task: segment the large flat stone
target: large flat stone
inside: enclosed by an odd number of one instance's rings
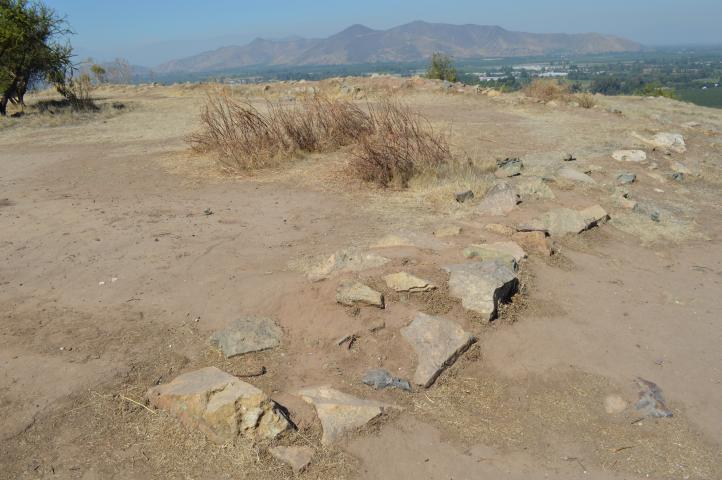
[[[579,211],[567,208],[559,208],[551,210],[523,225],[518,226],[519,231],[543,231],[548,233],[553,236],[561,236],[569,234],[577,234],[606,221],[609,217],[606,211],[599,204]]]
[[[381,308],[385,306],[383,294],[359,282],[353,281],[344,281],[339,286],[337,290],[336,299],[338,303],[348,306],[363,305],[375,306]]]
[[[498,242],[486,244],[478,244],[467,247],[463,252],[465,257],[478,259],[482,261],[490,261],[497,260],[501,261],[513,270],[517,269],[519,262],[527,257],[525,251],[515,242],[508,241],[506,242]]]
[[[486,194],[477,207],[477,212],[483,215],[498,216],[502,216],[507,214],[513,210],[521,201],[520,197],[516,190],[509,183],[503,182],[492,187]]]
[[[437,288],[434,284],[426,280],[417,277],[406,272],[400,272],[398,273],[390,274],[385,276],[384,279],[388,287],[397,292],[408,292],[412,293],[417,292],[426,292]]]
[[[229,358],[247,353],[273,348],[279,345],[283,334],[281,329],[272,319],[261,317],[248,316],[237,320],[224,329],[214,333],[210,339],[211,344],[221,349],[225,356]]]
[[[563,179],[575,182],[593,184],[597,182],[590,176],[571,167],[565,167],[560,168],[557,172],[557,176]]]
[[[323,432],[321,441],[325,445],[329,445],[338,441],[345,433],[359,429],[374,419],[382,415],[390,409],[396,408],[394,406],[374,401],[360,399],[327,386],[321,386],[302,389],[296,393],[304,400],[314,406],[322,426]]]
[[[278,460],[290,466],[295,474],[302,473],[310,463],[315,452],[313,448],[304,446],[277,446],[269,449],[269,453]]]
[[[381,267],[390,261],[389,259],[372,252],[366,252],[353,248],[336,252],[327,259],[309,270],[306,276],[312,281],[319,281],[330,277],[336,274],[346,272],[356,272]]]
[[[418,363],[413,379],[414,383],[429,388],[442,372],[456,361],[459,356],[468,349],[471,344],[475,342],[475,338],[455,323],[444,318],[431,316],[420,312],[410,325],[401,329],[402,336],[414,349],[417,355]]]
[[[618,150],[612,153],[612,157],[616,160],[622,162],[632,162],[637,163],[641,162],[646,161],[647,155],[645,151],[641,150]]]
[[[446,266],[445,270],[450,273],[449,284],[450,293],[453,297],[461,299],[463,307],[481,315],[484,320],[489,321],[496,317],[499,303],[508,300],[518,289],[518,280],[514,271],[502,262],[494,261],[485,262],[472,262],[463,264]]]
[[[149,389],[146,395],[151,406],[167,411],[188,426],[202,430],[213,442],[222,443],[232,441],[240,435],[250,438],[265,439],[272,439],[290,427],[290,423],[278,410],[278,406],[261,390],[215,367],[208,367],[178,376],[173,381]]]

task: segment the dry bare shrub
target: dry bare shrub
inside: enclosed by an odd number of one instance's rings
[[[547,102],[565,97],[569,92],[569,87],[553,79],[547,79],[537,78],[523,88],[523,92],[528,96]]]
[[[449,146],[445,136],[434,132],[428,121],[405,106],[390,100],[369,106],[367,111],[348,101],[320,96],[311,96],[292,106],[269,103],[265,112],[261,112],[250,104],[234,100],[227,91],[210,95],[201,116],[202,128],[187,139],[194,151],[216,153],[223,166],[236,170],[248,170],[271,166],[291,157],[296,151],[313,152],[333,151],[345,146],[354,146],[351,167],[354,173],[363,180],[386,186],[394,184],[404,188],[412,176],[427,169],[437,168],[451,158]]]
[[[221,163],[226,167],[239,170],[257,169],[277,164],[293,155],[295,151],[316,152],[330,151],[356,142],[359,137],[368,135],[371,130],[371,119],[365,112],[353,103],[314,96],[303,99],[298,105],[290,106],[268,103],[266,112],[261,112],[250,104],[233,99],[226,90],[215,94],[210,94],[201,116],[202,129],[189,137],[188,141],[195,151],[216,153]]]
[[[451,159],[450,149],[446,137],[434,131],[428,121],[420,115],[413,112],[406,106],[392,100],[385,100],[378,104],[369,106],[369,114],[373,128],[370,134],[361,138],[357,150],[354,154],[351,166],[357,176],[366,181],[373,182],[385,187],[393,184],[400,187],[406,187],[413,176],[428,169],[437,169]]]
[[[596,102],[593,95],[589,93],[582,93],[575,96],[575,100],[579,105],[581,107],[587,109],[593,108],[596,104]]]

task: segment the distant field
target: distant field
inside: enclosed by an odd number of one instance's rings
[[[712,88],[707,90],[703,90],[698,88],[690,89],[677,90],[677,95],[680,100],[687,101],[702,106],[720,108],[722,108],[722,88]]]

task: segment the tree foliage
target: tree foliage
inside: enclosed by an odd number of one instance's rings
[[[8,102],[24,105],[24,96],[28,89],[39,82],[46,81],[58,85],[65,85],[72,74],[72,48],[68,42],[63,40],[71,32],[65,19],[61,17],[52,9],[40,2],[30,2],[26,0],[0,0],[0,92],[2,96],[0,103],[0,114],[5,115]]]
[[[433,53],[430,64],[427,71],[427,77],[430,79],[434,79],[443,80],[451,82],[457,82],[457,72],[452,59],[448,56],[441,53]]]

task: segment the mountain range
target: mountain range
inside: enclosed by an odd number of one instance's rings
[[[417,21],[385,30],[375,30],[362,25],[354,25],[325,39],[309,39],[294,37],[281,40],[257,39],[244,46],[229,46],[165,63],[154,69],[157,73],[194,73],[222,71],[254,66],[342,65],[387,62],[412,62],[426,60],[435,52],[441,52],[456,58],[470,59],[475,58],[527,56],[555,54],[587,54],[638,51],[642,48],[640,44],[620,37],[595,33],[571,34],[541,34],[509,31],[498,26],[466,25],[455,25]]]

